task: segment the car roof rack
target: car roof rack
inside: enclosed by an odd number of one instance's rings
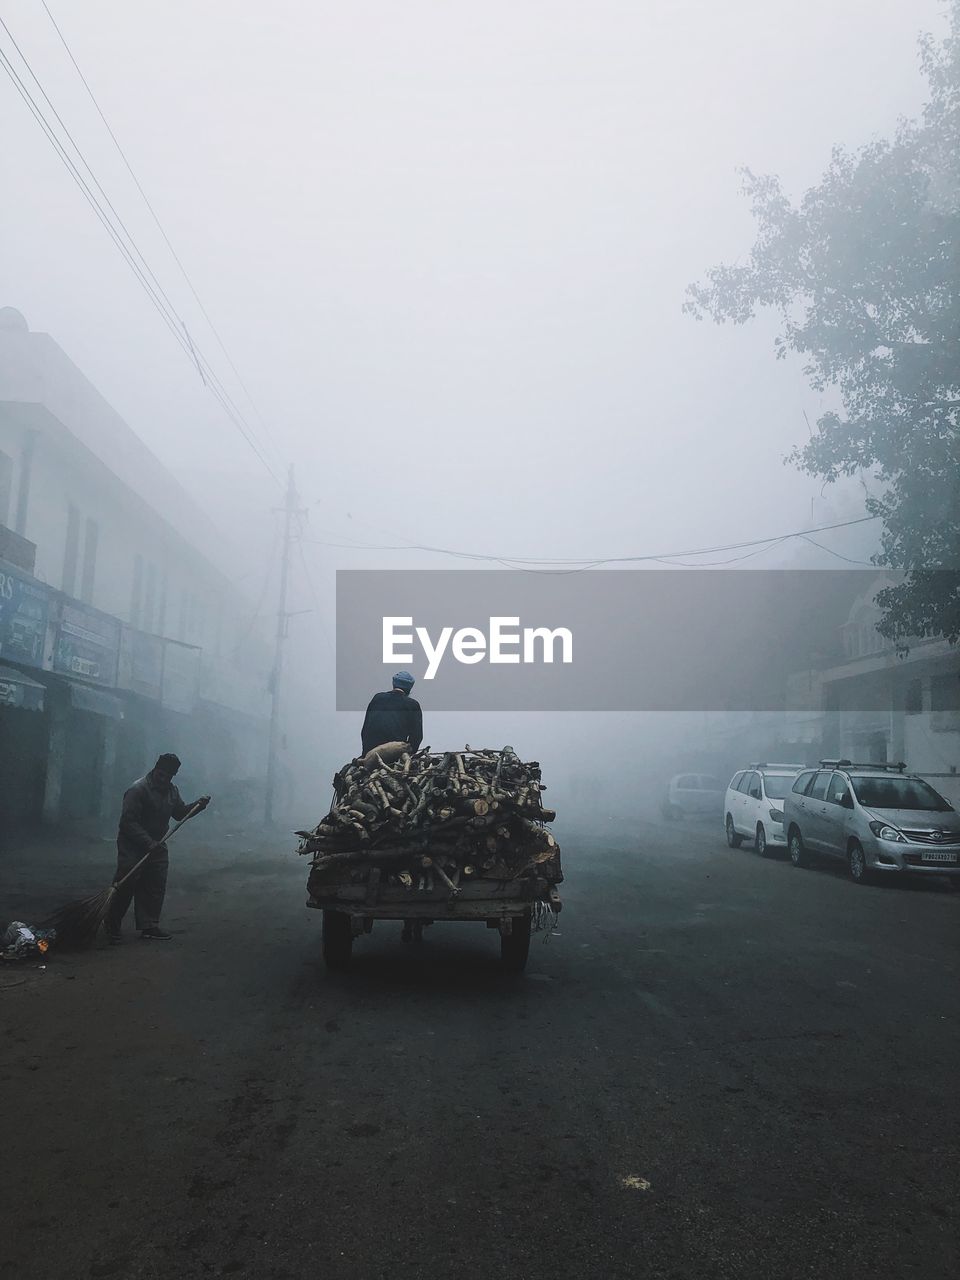
[[[808,766],[794,762],[760,761],[751,763],[744,767],[752,770],[765,769],[780,769],[801,771],[808,767]]]
[[[819,762],[822,769],[830,767],[844,769],[866,769],[879,771],[903,773],[907,767],[905,762],[855,762],[845,758],[839,759],[824,759]]]

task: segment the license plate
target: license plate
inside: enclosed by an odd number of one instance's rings
[[[956,854],[944,851],[930,852],[925,851],[922,855],[922,861],[925,863],[947,863],[952,864],[957,861]]]

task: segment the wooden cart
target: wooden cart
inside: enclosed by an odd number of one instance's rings
[[[323,911],[323,957],[329,969],[344,969],[350,962],[354,938],[371,931],[375,920],[401,921],[409,925],[414,940],[418,940],[424,926],[439,921],[483,921],[488,928],[499,930],[502,966],[510,972],[521,972],[526,966],[534,918],[556,920],[562,905],[557,887],[534,874],[506,882],[477,878],[464,879],[453,888],[431,878],[426,884],[413,883],[410,887],[388,883],[378,867],[372,868],[363,883],[334,878],[330,873],[311,872],[306,906]]]

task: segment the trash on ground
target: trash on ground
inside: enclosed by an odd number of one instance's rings
[[[0,936],[0,961],[24,961],[44,956],[56,938],[56,931],[52,929],[41,929],[21,921],[11,921]]]
[[[639,1191],[646,1191],[651,1189],[651,1185],[650,1181],[642,1177],[635,1175],[629,1175],[621,1179],[621,1184],[623,1188]]]

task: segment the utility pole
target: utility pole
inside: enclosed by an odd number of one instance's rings
[[[294,518],[301,514],[294,479],[294,467],[290,464],[284,506],[280,509],[284,515],[284,527],[274,660],[270,684],[271,706],[264,817],[267,825],[273,822],[280,715],[280,701],[283,648],[287,633],[287,593],[290,551]]]

